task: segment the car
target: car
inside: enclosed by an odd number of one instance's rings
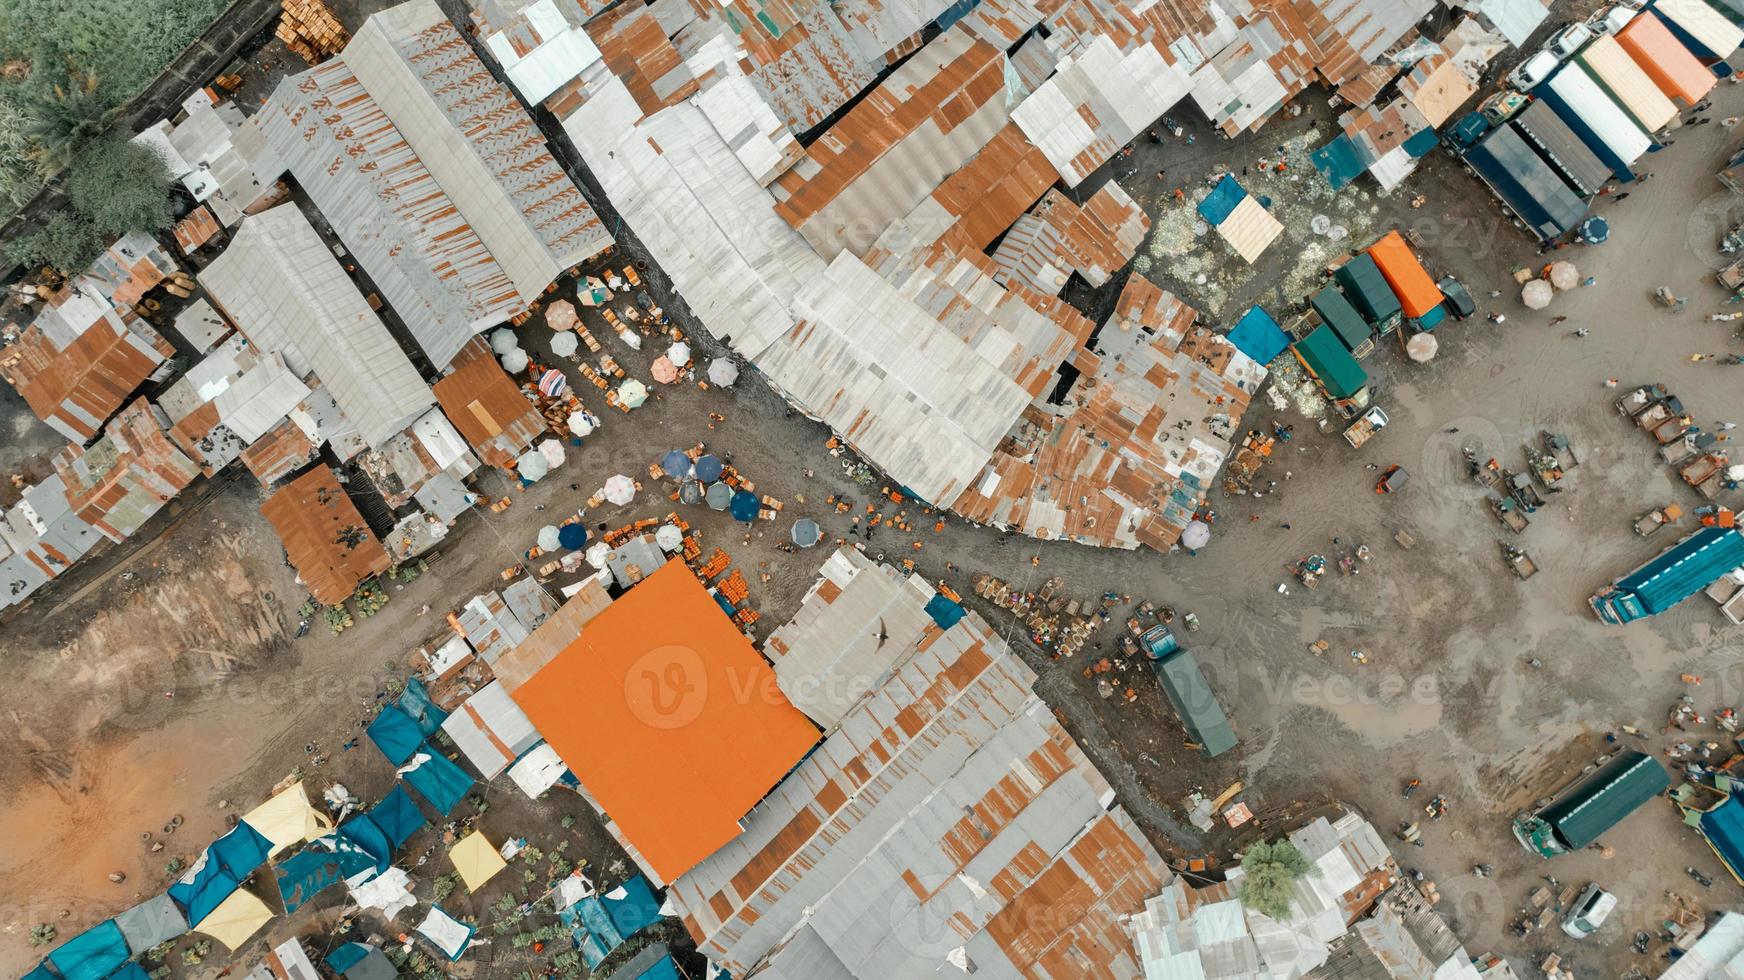
[[[1593,40],[1596,34],[1587,24],[1578,22],[1566,26],[1552,35],[1545,49],[1553,53],[1561,60],[1571,57]]]
[[[1561,61],[1556,54],[1549,51],[1541,51],[1517,66],[1508,76],[1508,82],[1515,89],[1521,92],[1527,92],[1544,81],[1560,67]]]
[[[1473,315],[1476,309],[1475,302],[1470,293],[1458,279],[1451,275],[1446,275],[1436,284],[1445,297],[1444,304],[1455,320],[1463,320]]]
[[[1617,905],[1617,898],[1594,883],[1589,883],[1564,916],[1562,928],[1566,935],[1576,939],[1583,939],[1593,934],[1600,928]]]

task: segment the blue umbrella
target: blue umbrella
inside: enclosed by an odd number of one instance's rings
[[[712,509],[719,511],[727,510],[733,498],[733,489],[722,483],[714,483],[707,488],[705,496],[707,505]]]
[[[681,484],[679,494],[681,502],[692,505],[703,503],[704,492],[702,484],[693,480],[686,480]]]
[[[816,522],[809,518],[802,518],[795,522],[791,530],[791,539],[794,544],[801,547],[810,547],[816,544],[822,537],[821,530]]]
[[[749,522],[755,520],[760,510],[760,504],[756,495],[746,491],[738,491],[731,497],[730,508],[731,516],[738,521]]]
[[[564,549],[573,550],[578,550],[584,547],[589,539],[585,526],[579,522],[560,525],[559,532],[559,543]]]
[[[1607,220],[1601,216],[1594,215],[1586,219],[1579,227],[1579,235],[1583,241],[1593,244],[1600,244],[1606,241],[1609,233]]]
[[[705,483],[713,483],[721,478],[723,470],[723,463],[716,455],[708,454],[697,459],[694,465],[696,478]]]
[[[664,455],[661,461],[661,467],[668,476],[678,479],[685,477],[691,469],[691,461],[686,454],[678,450],[673,450]]]

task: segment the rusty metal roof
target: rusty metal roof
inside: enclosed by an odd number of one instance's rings
[[[388,569],[390,562],[386,551],[370,531],[361,515],[327,466],[317,466],[271,495],[261,507],[261,512],[274,527],[300,577],[316,601],[334,606],[344,601],[363,580]]]
[[[1119,923],[1170,877],[1161,860],[1123,810],[1103,808],[1109,785],[1031,688],[1035,675],[976,613],[943,630],[923,614],[931,587],[884,588],[860,601],[842,591],[827,568],[806,605],[835,607],[810,613],[840,624],[840,642],[852,645],[892,603],[904,606],[901,647],[871,690],[859,690],[863,665],[830,657],[826,647],[776,651],[776,672],[782,686],[841,689],[850,705],[821,745],[742,821],[743,833],[673,882],[668,897],[702,953],[736,975],[897,977],[936,972],[952,948],[963,947],[977,971],[990,975],[1071,976],[1135,975],[1138,965]],[[940,925],[943,934],[917,944],[908,925],[921,918]],[[890,575],[844,557],[861,575]],[[786,626],[779,635],[800,643],[802,626]],[[807,635],[809,648],[828,637]]]
[[[295,473],[318,457],[319,446],[292,420],[286,419],[240,451],[240,456],[245,466],[263,486],[269,487]]]
[[[1047,295],[1058,295],[1074,271],[1093,286],[1101,286],[1130,261],[1148,232],[1150,221],[1144,211],[1115,181],[1109,181],[1081,207],[1058,190],[1051,191],[1011,227],[993,257],[1002,283],[1020,282],[1037,292]]]
[[[483,341],[475,338],[457,354],[447,375],[432,386],[437,400],[444,413],[486,464],[506,468],[545,431],[544,422],[517,385],[504,371]]]
[[[936,241],[949,252],[981,252],[1011,226],[1060,176],[1039,149],[1030,143],[1015,123],[1007,123],[969,162],[945,179],[931,194],[883,232],[877,245],[889,251],[926,247]]]
[[[65,437],[81,444],[95,437],[105,422],[166,359],[174,355],[174,347],[145,322],[123,307],[105,311],[63,347],[58,347],[41,323],[33,323],[15,343],[0,350],[0,374],[19,391],[36,415]]]
[[[688,98],[697,91],[697,82],[652,10],[641,3],[625,3],[614,8],[590,22],[586,28],[607,66],[627,87],[644,114],[650,114]]]
[[[173,234],[178,246],[185,255],[191,255],[217,235],[221,229],[218,222],[207,205],[201,204],[174,226]]]
[[[745,52],[740,64],[777,117],[793,131],[800,134],[821,124],[874,80],[884,61],[865,57],[832,7],[824,0],[709,0],[693,4],[703,15],[680,31],[676,40],[687,53],[710,37],[726,31]]]
[[[167,417],[142,396],[115,415],[105,428],[102,436],[87,449],[75,444],[64,449],[55,459],[56,470],[66,487],[68,502],[79,518],[118,543],[137,531],[149,518],[201,474],[198,466],[179,451],[166,435]]]

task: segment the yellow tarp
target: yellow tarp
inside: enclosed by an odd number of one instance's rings
[[[239,947],[274,916],[272,912],[258,897],[239,888],[199,923],[195,930],[211,937],[233,951]]]
[[[506,866],[506,862],[495,847],[480,833],[475,832],[457,843],[450,851],[449,855],[457,871],[470,892],[475,892]]]
[[[243,821],[266,838],[272,845],[269,856],[276,856],[287,848],[306,840],[314,840],[333,831],[333,823],[329,818],[311,806],[303,783],[299,781],[268,800],[243,817]]]

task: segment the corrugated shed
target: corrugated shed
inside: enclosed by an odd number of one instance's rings
[[[158,404],[170,421],[170,438],[199,464],[208,477],[238,457],[244,447],[267,434],[306,398],[311,390],[291,372],[280,354],[261,350],[238,335],[199,361],[162,395]]]
[[[644,114],[651,114],[684,100],[698,91],[696,80],[652,10],[641,3],[627,3],[616,6],[587,25],[587,30],[608,68],[627,88]]]
[[[476,337],[457,354],[447,375],[431,387],[444,413],[485,464],[506,468],[545,431],[545,423],[517,385],[503,370],[485,343]]]
[[[712,37],[729,32],[746,53],[742,67],[778,119],[795,133],[803,133],[821,124],[875,80],[883,61],[865,58],[832,7],[824,0],[733,0],[702,3],[706,15],[680,31],[676,41],[686,54]]]
[[[175,260],[155,238],[143,232],[133,231],[122,236],[109,246],[74,283],[73,287],[85,293],[100,295],[115,307],[130,307],[179,268]]]
[[[454,628],[487,663],[494,663],[529,637],[536,625],[522,622],[499,592],[494,590],[471,598],[450,622]]]
[[[294,422],[288,419],[275,426],[264,435],[240,451],[240,457],[246,467],[264,487],[268,487],[293,475],[318,457],[319,444],[311,440],[308,434]]]
[[[199,279],[211,299],[259,348],[282,353],[292,370],[302,377],[313,371],[371,446],[380,446],[436,402],[428,386],[299,209],[288,203],[245,219],[230,246],[204,270]]]
[[[711,79],[695,97],[695,103],[736,157],[757,183],[765,187],[804,156],[805,149],[765,101],[750,77],[740,72],[740,63],[746,53],[730,35],[722,34],[709,40],[689,61],[694,65],[710,64]]]
[[[505,20],[494,32],[486,31],[485,46],[502,68],[512,87],[530,104],[538,104],[576,76],[580,68],[598,57],[598,50],[582,27],[592,12],[574,0],[534,0]]]
[[[981,474],[950,506],[965,517],[1039,537],[1130,549],[1143,544],[1164,552],[1172,547],[1203,500],[1225,458],[1245,407],[1266,373],[1225,339],[1193,325],[1198,314],[1170,294],[1135,274],[1122,293],[1113,316],[1097,337],[1097,352],[1080,351],[1073,362],[1083,375],[1061,406],[1029,406]]]
[[[193,300],[174,320],[174,329],[197,353],[204,354],[214,350],[232,331],[232,327],[211,305],[202,294]]]
[[[379,446],[360,455],[358,464],[390,507],[397,510],[434,483],[432,507],[444,521],[450,521],[470,505],[463,483],[480,465],[478,459],[472,455],[458,431],[441,411],[433,408]]]
[[[62,346],[52,340],[53,334],[65,335],[65,329],[45,330],[44,320],[50,318],[52,311],[40,315],[15,343],[0,350],[0,373],[19,393],[38,417],[68,439],[82,443],[95,437],[111,414],[174,352],[174,347],[148,324],[124,307],[105,310]]]
[[[1053,190],[1011,227],[993,257],[1001,272],[996,278],[1003,284],[1018,281],[1044,295],[1058,295],[1074,271],[1095,288],[1104,284],[1131,260],[1147,233],[1151,222],[1145,212],[1115,181],[1109,181],[1081,207],[1060,191]]]
[[[512,699],[500,683],[494,681],[479,690],[456,708],[442,724],[442,729],[487,781],[501,774],[522,754],[539,743],[541,738],[530,719]]]
[[[892,252],[922,248],[937,242],[946,252],[981,252],[1007,230],[1060,177],[1040,150],[1030,143],[1015,123],[1008,123],[969,162],[945,179],[930,195],[899,220],[891,224],[879,238],[877,247]]]
[[[831,5],[847,28],[862,57],[872,61],[882,61],[912,42],[921,29],[944,13],[954,0],[837,0]]]
[[[1033,144],[1037,145],[1070,186],[1075,186],[1189,93],[1190,79],[1185,69],[1152,43],[1136,42],[1124,52],[1114,38],[1099,33],[1059,66],[1058,71],[1012,111],[1012,117]]]
[[[63,572],[103,540],[100,532],[87,524],[74,513],[67,498],[65,485],[58,474],[50,474],[38,484],[25,488],[20,498],[11,508],[0,514],[0,608],[22,602],[43,585]]]
[[[317,601],[330,606],[341,603],[366,579],[389,569],[390,561],[386,551],[371,533],[360,513],[326,466],[315,467],[271,495],[260,509],[278,534],[299,576]]]
[[[1420,60],[1400,82],[1399,91],[1413,106],[1431,127],[1439,127],[1475,94],[1477,89],[1476,83],[1463,72],[1455,61],[1443,54],[1435,54]]]
[[[72,444],[55,457],[56,472],[65,486],[68,503],[78,518],[117,543],[126,539],[200,474],[199,467],[180,452],[166,436],[167,417],[142,396],[113,417],[101,437],[88,448]]]
[[[1161,861],[1123,812],[1103,809],[1108,785],[1030,688],[1035,676],[973,612],[947,630],[927,627],[826,738],[742,823],[743,832],[674,882],[668,896],[703,954],[733,973],[797,978],[914,976],[937,970],[951,948],[964,947],[978,974],[1001,976],[1131,975],[1137,966],[1118,924],[1168,877]],[[792,681],[851,685],[861,667],[837,673],[821,648],[796,662]],[[911,922],[945,923],[945,936],[912,942]],[[831,586],[820,586],[808,601],[825,602]],[[856,604],[850,620],[870,621]],[[905,591],[901,603],[923,601]],[[858,600],[834,595],[827,604]]]
[[[908,212],[992,139],[1008,119],[1003,52],[958,26],[918,51],[807,149],[807,156],[772,183],[777,214],[798,230],[820,255],[829,260],[843,250],[862,256],[890,223]]]
[[[433,363],[442,368],[475,332],[506,320],[525,308],[513,283],[389,118],[340,58],[282,81],[254,120],[272,148],[344,241]]]

